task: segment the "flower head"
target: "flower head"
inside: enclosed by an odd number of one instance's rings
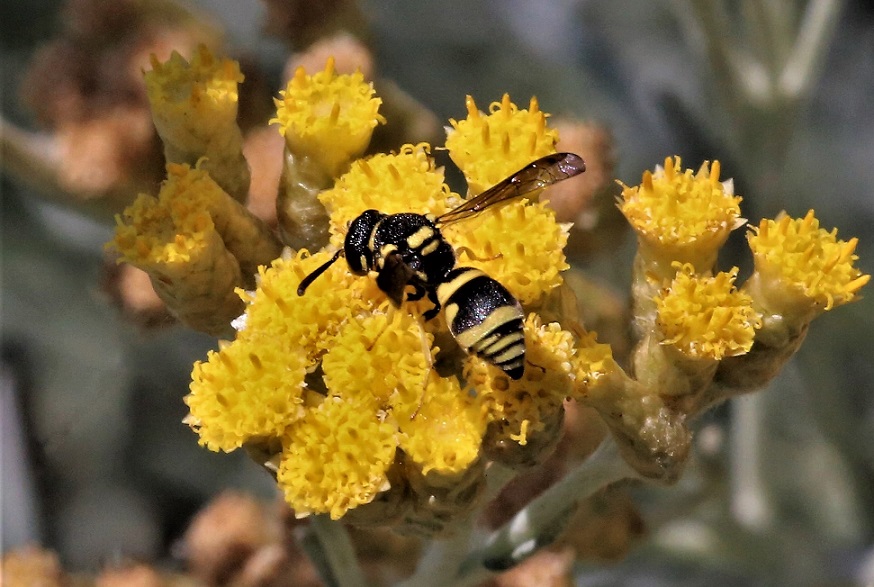
[[[330,57],[324,70],[310,76],[300,66],[276,101],[277,116],[269,122],[279,124],[279,131],[285,138],[289,149],[298,154],[313,157],[333,176],[337,175],[349,159],[361,154],[369,142],[372,132],[376,125],[386,121],[377,111],[382,101],[375,96],[372,84],[365,82],[362,73],[338,75],[334,69],[334,60]]]
[[[656,299],[657,317],[657,326],[662,336],[661,344],[675,347],[688,357],[715,359],[747,353],[752,346],[756,329],[762,326],[761,316],[752,308],[752,298],[745,292],[736,290],[733,285],[739,269],[735,268],[728,272],[721,272],[712,277],[696,274],[691,264],[684,264],[673,281]]]
[[[450,119],[451,128],[447,129],[446,147],[452,159],[465,175],[471,194],[478,194],[534,160],[554,152],[558,136],[557,131],[546,126],[547,115],[540,110],[536,98],[532,98],[528,109],[520,109],[511,102],[509,95],[505,94],[500,102],[491,102],[488,115],[480,112],[471,96],[466,97],[467,117],[460,121]]]
[[[380,418],[373,399],[362,394],[344,397],[332,396],[324,399],[317,407],[307,410],[305,416],[289,428],[283,439],[283,449],[277,479],[289,504],[299,517],[312,513],[328,513],[334,520],[342,517],[349,509],[372,501],[378,493],[389,489],[388,470],[394,460],[398,440],[396,427]]]
[[[199,435],[200,443],[211,450],[230,452],[248,442],[262,438],[277,438],[282,436],[288,426],[304,416],[303,398],[306,356],[302,348],[287,345],[287,339],[264,340],[257,336],[243,336],[223,345],[218,352],[210,351],[205,362],[195,362],[189,394],[185,399],[190,411],[186,421]]]
[[[445,183],[442,168],[436,170],[427,142],[416,145],[404,144],[397,153],[376,155],[353,162],[349,171],[338,178],[333,187],[320,193],[319,200],[324,204],[330,215],[332,242],[338,246],[342,244],[349,223],[367,209],[377,209],[383,213],[388,214],[414,211],[421,214],[439,215],[449,210],[449,203],[458,198]]]
[[[413,462],[420,464],[422,473],[426,475],[432,471],[442,475],[454,476],[465,472],[480,455],[480,448],[488,419],[479,397],[464,393],[457,378],[442,378],[433,376],[424,392],[423,402],[415,418],[400,419],[400,428],[403,433],[400,446]]]
[[[538,315],[531,313],[526,319],[524,326],[526,345],[526,361],[529,365],[521,379],[517,381],[512,380],[502,371],[477,357],[469,357],[466,362],[465,376],[469,385],[481,395],[493,422],[499,422],[509,438],[518,444],[526,445],[529,436],[542,430],[548,415],[559,410],[564,399],[571,395],[575,376],[576,348],[574,337],[557,323],[543,324]]]
[[[691,169],[682,170],[680,157],[665,159],[664,167],[657,167],[654,173],[649,171],[644,172],[641,185],[631,187],[624,185],[619,207],[637,233],[642,251],[659,260],[661,265],[669,269],[673,261],[689,262],[701,270],[709,270],[714,264],[717,250],[723,245],[731,230],[743,225],[739,207],[741,197],[733,195],[733,181],[719,182],[720,166],[718,160],[709,165],[706,161],[695,174]]]
[[[858,241],[855,237],[846,242],[837,238],[837,229],[827,231],[820,226],[811,209],[804,218],[794,219],[785,214],[775,220],[763,219],[757,228],[748,232],[748,241],[754,256],[756,271],[769,288],[783,290],[770,298],[783,297],[784,302],[807,307],[813,306],[826,311],[855,299],[857,293],[870,279],[870,275],[863,275],[853,263],[858,258],[854,253]]]
[[[249,283],[240,268],[269,255],[279,249],[260,246],[273,241],[235,238],[241,236],[258,234],[260,225],[219,187],[205,171],[185,165],[168,164],[168,178],[162,185],[158,198],[142,193],[116,220],[115,237],[107,246],[120,252],[120,261],[125,261],[147,272],[157,293],[175,315],[195,329],[221,336],[228,334],[231,320],[241,312],[242,305],[233,288]],[[233,243],[241,244],[234,251],[227,248]]]
[[[152,54],[151,59],[152,69],[144,74],[146,85],[153,112],[153,118],[162,138],[172,137],[172,142],[179,150],[196,154],[209,140],[204,141],[205,136],[219,141],[228,136],[224,127],[235,124],[238,106],[238,84],[244,80],[238,62],[228,59],[216,59],[205,46],[201,45],[189,63],[175,50],[167,62],[162,63]]]
[[[536,305],[547,293],[562,284],[562,272],[569,268],[564,252],[570,225],[557,223],[554,212],[545,202],[533,203],[524,198],[484,212],[462,223],[447,226],[443,232],[459,253],[459,263],[480,269],[501,283],[524,305]]]

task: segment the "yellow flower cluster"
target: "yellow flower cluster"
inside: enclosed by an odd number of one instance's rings
[[[246,306],[236,339],[195,366],[188,402],[191,412],[188,420],[210,449],[230,450],[244,444],[279,447],[277,479],[296,514],[327,513],[336,519],[389,488],[389,470],[398,463],[397,450],[424,475],[459,476],[479,462],[484,434],[489,423],[504,422],[514,440],[524,445],[527,433],[537,429],[541,413],[559,410],[582,366],[576,361],[573,337],[555,324],[543,325],[533,313],[525,325],[529,362],[523,381],[509,383],[504,372],[478,359],[467,359],[462,378],[462,359],[450,352],[445,360],[457,363],[439,374],[433,362],[442,357],[436,336],[452,345],[443,319],[424,323],[421,316],[431,303],[426,299],[394,308],[372,277],[353,277],[342,258],[333,264],[300,295],[296,294],[303,278],[331,259],[333,251],[343,244],[348,224],[368,208],[386,213],[409,212],[438,216],[464,201],[445,184],[442,169],[435,168],[428,144],[403,145],[398,152],[354,161],[319,198],[329,214],[330,248],[310,254],[303,249],[259,269],[255,291],[238,291]],[[524,199],[481,212],[478,217],[457,223],[458,230],[444,235],[448,243],[467,252],[471,265],[481,266],[526,303],[533,303],[561,282],[567,233],[547,207]],[[336,76],[329,62],[327,71],[309,78],[298,72],[280,101],[277,119],[289,143],[339,147],[356,143],[344,129],[367,127],[379,102],[359,76]],[[528,134],[552,137],[548,144],[518,157],[520,163],[501,173],[509,173],[554,150],[555,131],[544,132],[544,115],[537,111]],[[502,118],[519,111],[507,99],[490,117],[473,112],[478,119]],[[470,144],[456,139],[455,147],[475,154],[481,133]],[[348,107],[345,96],[366,96],[367,106]],[[503,159],[480,150],[480,157]]]
[[[338,76],[330,59],[324,71],[309,76],[299,68],[278,100],[275,122],[287,142],[278,205],[282,238],[299,250],[281,253],[275,236],[227,194],[246,195],[248,177],[235,124],[239,65],[212,57],[203,47],[189,63],[176,54],[147,74],[150,98],[168,159],[195,155],[196,166],[171,163],[158,198],[143,195],[119,218],[113,245],[125,260],[148,270],[155,288],[175,314],[204,331],[225,335],[232,319],[237,335],[193,366],[186,421],[211,451],[251,450],[276,472],[278,484],[297,515],[327,514],[336,519],[375,501],[360,517],[379,516],[389,502],[393,519],[427,528],[429,511],[445,518],[455,510],[451,491],[435,491],[461,483],[474,497],[489,459],[511,466],[531,463],[558,436],[565,398],[580,399],[596,409],[617,440],[622,455],[644,476],[675,481],[689,452],[688,417],[732,393],[764,384],[800,345],[812,314],[853,300],[870,278],[854,267],[856,239],[841,241],[813,218],[765,220],[748,235],[757,271],[739,290],[734,287],[737,270],[713,274],[717,253],[732,230],[744,224],[731,180],[721,182],[719,162],[705,163],[696,172],[682,169],[680,157],[669,157],[637,186],[624,186],[619,206],[639,237],[633,292],[639,338],[627,374],[614,360],[611,349],[561,315],[574,333],[541,318],[558,296],[546,296],[562,284],[568,231],[533,191],[460,220],[443,216],[465,200],[446,185],[442,168],[435,167],[429,144],[404,145],[396,152],[357,160],[383,118],[378,111],[381,101],[360,73]],[[422,314],[434,306],[428,297],[394,306],[372,276],[354,276],[341,254],[349,224],[367,210],[428,215],[456,252],[457,266],[478,268],[507,288],[524,307],[525,369],[519,381],[480,357],[466,356],[450,334],[443,316],[425,323]],[[468,96],[466,119],[450,121],[445,147],[468,181],[468,197],[478,195],[535,160],[555,152],[556,136],[535,98],[522,110],[506,95],[483,113]],[[301,282],[316,271],[323,271],[299,294]],[[232,167],[223,181],[216,175]]]
[[[295,153],[315,158],[332,176],[336,176],[350,159],[361,154],[368,145],[374,126],[385,121],[378,111],[381,101],[375,94],[371,83],[366,83],[360,71],[350,75],[338,75],[334,68],[334,59],[330,58],[325,69],[309,77],[302,67],[298,68],[286,88],[275,101],[278,114],[269,123],[279,125],[279,132],[283,135],[290,150]]]
[[[811,209],[804,218],[794,219],[784,214],[775,220],[763,219],[757,228],[748,233],[748,242],[754,256],[756,270],[764,281],[779,283],[785,295],[795,294],[824,310],[852,301],[859,289],[870,281],[870,275],[864,275],[852,263],[858,258],[854,253],[858,239],[853,237],[850,241],[837,240],[837,228],[829,232],[819,227],[819,223]]]

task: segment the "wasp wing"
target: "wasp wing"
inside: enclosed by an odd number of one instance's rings
[[[437,222],[443,225],[469,218],[491,206],[520,197],[558,182],[575,176],[585,171],[585,164],[582,158],[572,153],[555,153],[543,157],[534,161],[495,185],[437,218]]]

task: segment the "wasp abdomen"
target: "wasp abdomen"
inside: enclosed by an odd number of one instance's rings
[[[512,379],[520,379],[524,373],[525,357],[525,343],[523,327],[524,316],[520,304],[504,286],[478,269],[467,267],[460,267],[449,272],[442,283],[437,288],[437,298],[444,311],[449,330],[461,347],[467,352],[476,354],[500,368]]]

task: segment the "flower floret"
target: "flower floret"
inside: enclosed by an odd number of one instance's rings
[[[210,351],[205,362],[196,362],[193,369],[189,395],[184,398],[191,412],[185,421],[199,434],[201,444],[214,451],[231,451],[254,439],[281,437],[287,427],[303,416],[303,398],[305,367],[305,355],[301,349],[288,347],[277,341],[254,337],[241,337],[230,343],[224,343],[218,351]]]
[[[450,119],[451,128],[447,129],[446,147],[452,159],[466,177],[471,194],[478,194],[536,159],[555,152],[555,145],[558,139],[557,131],[546,126],[547,114],[541,111],[536,98],[532,98],[528,109],[520,109],[511,102],[509,95],[505,94],[500,102],[491,102],[488,116],[480,112],[471,96],[466,97],[468,116],[460,121]]]
[[[478,457],[488,418],[478,399],[463,392],[456,377],[442,378],[432,376],[421,400],[422,404],[413,418],[400,418],[401,441],[400,446],[411,459],[420,466],[424,475],[432,471],[442,474],[457,474],[466,470]]]
[[[304,418],[289,428],[283,440],[283,450],[277,477],[278,484],[285,494],[286,500],[299,517],[313,513],[329,513],[332,519],[339,519],[350,509],[370,502],[381,492],[390,488],[387,472],[393,462],[398,443],[396,426],[380,419],[375,403],[363,397],[345,398],[330,396],[314,409],[308,410]]]
[[[730,231],[742,224],[739,205],[741,198],[733,194],[733,181],[719,182],[720,166],[718,160],[709,165],[706,161],[695,174],[691,169],[682,170],[680,157],[670,157],[665,160],[664,167],[658,166],[654,172],[644,171],[642,183],[634,187],[624,185],[619,207],[639,236],[646,242],[654,245],[671,247],[706,246],[714,250],[723,244]]]
[[[286,88],[275,101],[278,115],[269,122],[279,124],[279,130],[292,152],[313,157],[321,162],[326,172],[334,176],[349,159],[361,154],[369,142],[373,129],[385,120],[378,112],[381,101],[375,94],[372,84],[365,82],[362,72],[338,75],[334,69],[334,60],[330,57],[324,70],[309,77],[302,67],[298,68]]]
[[[426,142],[415,145],[404,144],[396,154],[379,154],[353,162],[349,171],[337,179],[333,187],[320,193],[319,198],[330,214],[331,228],[334,245],[342,244],[349,223],[366,210],[375,209],[386,214],[406,212],[439,215],[447,211],[451,191],[444,181],[443,168],[435,169],[433,160],[430,155],[430,147]]]
[[[849,241],[838,240],[836,228],[829,232],[819,226],[819,222],[811,209],[804,218],[794,219],[785,214],[775,220],[763,219],[758,227],[748,232],[748,241],[755,258],[756,269],[763,277],[779,280],[826,310],[853,300],[858,292],[870,279],[870,275],[864,275],[852,264],[859,258],[854,253],[858,241],[855,237]]]
[[[719,360],[726,357],[744,354],[752,347],[756,330],[762,326],[762,316],[753,308],[751,295],[734,288],[734,282],[738,272],[737,268],[711,276],[697,275],[690,263],[681,266],[678,273],[668,288],[656,297],[657,325],[662,335],[661,344],[674,346],[687,356]]]

